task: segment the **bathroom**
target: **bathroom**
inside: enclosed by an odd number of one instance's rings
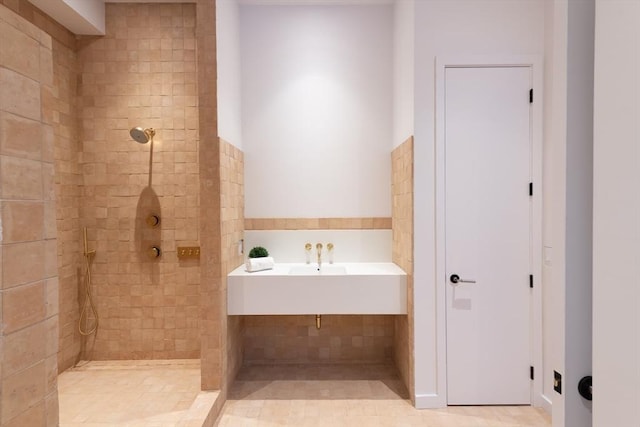
[[[58,425],[58,376],[81,361],[158,360],[197,360],[197,390],[220,390],[220,395],[197,394],[209,405],[204,417],[213,424],[242,365],[290,363],[393,363],[413,405],[425,408],[446,406],[442,377],[442,332],[434,313],[442,313],[431,276],[435,270],[435,182],[436,106],[434,58],[445,55],[536,56],[545,79],[537,82],[546,126],[538,128],[544,164],[556,165],[563,151],[554,144],[563,125],[554,122],[562,70],[557,52],[562,49],[556,3],[535,0],[519,2],[376,1],[358,5],[306,5],[314,10],[257,2],[207,1],[153,4],[106,2],[106,36],[76,35],[25,0],[0,0],[2,47],[0,58],[0,122],[3,213],[2,274],[3,425]],[[315,315],[283,317],[226,316],[227,274],[243,263],[246,252],[260,233],[280,230],[297,233],[292,250],[304,261],[304,243],[334,243],[336,262],[345,261],[347,243],[370,233],[381,237],[386,256],[407,272],[407,315],[324,316],[318,331]],[[563,212],[551,204],[553,180],[542,173],[536,177],[547,204],[540,200],[540,240],[545,252],[538,268],[542,289],[555,279],[564,261],[564,242],[551,225]],[[557,344],[566,337],[555,333],[557,289],[537,290],[539,321],[536,367],[549,373],[575,355]],[[555,412],[565,399],[553,395],[553,379],[547,374],[536,379],[533,404]],[[97,334],[81,335],[78,322],[90,327],[96,320],[83,295],[89,258],[92,296],[99,322]],[[134,142],[128,132],[134,127],[155,128],[155,137],[144,145]],[[305,58],[272,69],[266,53]],[[285,13],[306,13],[295,19],[299,40],[286,32]],[[200,247],[199,258],[178,258],[178,247]],[[292,83],[276,96],[269,92],[283,75]],[[302,43],[318,43],[318,49],[305,57]],[[162,251],[159,260],[147,256],[154,245]],[[145,222],[153,214],[160,218],[157,228]],[[339,105],[329,105],[332,96],[341,96]],[[345,245],[335,236],[348,231]],[[313,74],[305,64],[325,72]],[[77,34],[92,34],[78,26]]]

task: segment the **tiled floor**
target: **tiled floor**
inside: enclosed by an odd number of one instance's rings
[[[297,366],[261,366],[243,367],[231,390],[218,425],[222,427],[246,427],[250,426],[271,427],[293,426],[298,427],[400,427],[409,426],[432,427],[550,427],[550,417],[540,409],[528,407],[509,406],[501,407],[451,407],[439,410],[415,410],[407,399],[407,394],[393,367],[383,365]]]
[[[59,375],[58,380],[61,427],[111,427],[120,426],[143,427],[172,427],[186,425],[199,425],[193,422],[195,405],[201,407],[203,395],[200,391],[200,360],[181,360],[157,361],[117,361],[89,362],[66,371]],[[204,396],[204,400],[215,400],[216,396]],[[202,413],[201,408],[195,408],[196,412]],[[199,404],[195,404],[196,398],[200,399]],[[207,409],[201,419],[206,418]]]

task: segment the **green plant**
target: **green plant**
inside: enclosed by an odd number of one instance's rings
[[[249,258],[254,258],[265,257],[269,256],[269,254],[267,250],[263,247],[258,246],[253,248],[252,248],[249,253]]]

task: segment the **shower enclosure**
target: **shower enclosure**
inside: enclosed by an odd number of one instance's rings
[[[199,204],[197,121],[187,119],[196,115],[194,27],[187,26],[194,11],[193,5],[171,5],[171,12],[183,17],[183,28],[173,29],[178,36],[168,40],[175,59],[163,64],[152,61],[151,51],[154,39],[161,44],[166,37],[160,14],[154,15],[149,5],[110,5],[107,9],[107,36],[87,45],[79,52],[83,82],[103,80],[105,86],[124,90],[115,97],[94,95],[91,100],[105,106],[80,105],[82,153],[83,196],[80,202],[82,225],[87,228],[88,244],[94,251],[91,275],[91,288],[100,321],[99,329],[83,343],[81,360],[192,359],[200,357],[199,304],[200,265],[198,260],[179,260],[176,255],[177,245],[199,246]],[[135,47],[127,56],[138,59],[126,61],[128,66],[139,69],[137,73],[116,73],[103,75],[95,70],[102,64],[118,67],[118,43],[110,44],[120,36],[126,17],[137,14],[148,22],[143,32],[129,31],[127,43]],[[80,86],[81,93],[95,91],[91,84]],[[121,108],[121,97],[136,107]],[[183,70],[178,81],[173,81],[176,69]],[[173,83],[157,87],[155,81],[168,81]],[[160,219],[157,224],[148,224],[151,217]],[[155,109],[155,103],[167,106]],[[122,16],[114,11],[124,9]],[[147,127],[135,127],[143,122]]]
[[[228,330],[238,331],[239,321],[227,319],[223,298],[225,269],[240,264],[221,243],[242,238],[242,208],[222,215],[221,200],[241,206],[243,193],[237,189],[238,155],[227,154],[216,134],[216,55],[196,55],[196,34],[201,52],[215,52],[215,2],[144,4],[106,4],[106,35],[79,38],[25,0],[0,1],[0,37],[11,50],[0,58],[0,78],[7,102],[0,106],[3,173],[4,274],[2,295],[5,302],[2,356],[19,362],[12,366],[3,363],[3,383],[18,381],[14,408],[3,407],[3,417],[17,425],[32,425],[18,418],[46,408],[46,425],[58,425],[58,394],[56,374],[70,372],[79,362],[90,360],[101,368],[120,361],[138,371],[144,366],[169,363],[200,366],[198,390],[223,389],[239,365],[238,338],[228,339]],[[201,246],[202,259],[177,259],[177,246]],[[223,185],[224,170],[234,175],[234,187]]]

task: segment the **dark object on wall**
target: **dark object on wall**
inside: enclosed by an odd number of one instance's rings
[[[578,388],[579,394],[585,399],[589,401],[593,400],[592,399],[592,376],[585,376],[579,381]]]
[[[554,389],[557,393],[562,394],[562,376],[559,372],[555,371],[554,372],[554,384],[553,382]]]

